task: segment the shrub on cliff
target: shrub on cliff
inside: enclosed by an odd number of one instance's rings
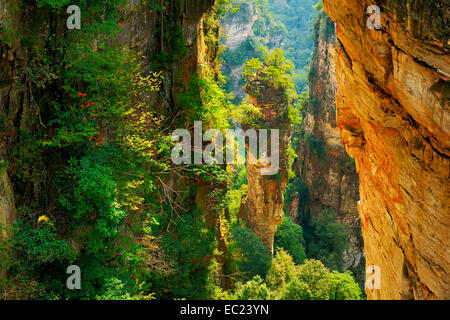
[[[289,103],[297,97],[295,86],[292,79],[293,64],[290,60],[286,59],[281,49],[277,48],[270,55],[262,64],[259,58],[255,58],[248,61],[245,65],[243,71],[243,78],[248,82],[256,77],[260,80],[267,83],[277,90],[283,90],[284,93]],[[257,91],[252,94],[257,95]]]

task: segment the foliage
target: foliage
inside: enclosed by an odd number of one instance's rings
[[[295,150],[292,146],[292,143],[290,143],[288,148],[286,152],[286,155],[288,159],[288,176],[289,178],[293,178],[297,175],[296,174],[293,167],[295,160],[298,156]]]
[[[305,238],[307,253],[308,257],[317,259],[321,261],[330,268],[337,270],[341,268],[343,261],[343,253],[346,247],[346,240],[347,234],[344,225],[336,221],[336,213],[330,209],[324,209],[318,214],[305,221]]]
[[[314,137],[311,133],[306,133],[304,138],[305,142],[313,153],[317,157],[322,160],[325,159],[326,154],[325,149],[325,143],[322,139]]]
[[[234,124],[239,125],[243,128],[258,128],[263,126],[263,122],[260,109],[256,107],[248,100],[244,100],[239,106],[234,106],[230,114],[231,119]]]
[[[236,7],[231,0],[218,0],[203,21],[205,62],[176,97],[163,91],[176,78],[185,74],[173,67],[189,52],[177,17],[172,14],[170,1],[145,0],[141,3],[155,12],[155,33],[158,37],[150,56],[118,46],[119,23],[122,19],[121,0],[83,1],[39,0],[29,2],[34,11],[24,23],[30,33],[21,36],[3,26],[0,31],[2,43],[8,44],[18,36],[29,56],[29,63],[15,74],[22,83],[33,117],[5,147],[8,151],[7,167],[17,194],[18,215],[11,239],[0,246],[1,267],[8,270],[8,279],[0,285],[12,299],[92,299],[117,300],[140,299],[270,299],[304,299],[315,298],[354,299],[359,296],[350,274],[331,273],[305,263],[305,254],[302,228],[285,217],[275,238],[277,253],[273,259],[258,237],[247,228],[236,225],[239,208],[248,188],[245,165],[227,171],[221,166],[173,166],[170,157],[172,129],[201,119],[205,128],[228,129],[230,119],[237,124],[254,127],[262,125],[260,111],[247,101],[237,108],[231,105],[225,82],[217,67],[219,19],[224,15],[236,13]],[[255,0],[261,16],[253,28],[258,38],[248,39],[235,54],[227,52],[223,58],[231,64],[244,63],[250,50],[258,58],[248,62],[244,75],[250,78],[257,75],[285,93],[290,103],[296,98],[295,90],[301,81],[295,73],[298,69],[277,49],[270,54],[265,42],[281,35],[286,39],[286,27],[274,21],[264,0]],[[74,31],[59,32],[65,21],[64,8],[70,4],[78,4],[83,11],[83,29]],[[79,265],[82,271],[82,290],[68,290],[65,286],[67,265]],[[213,190],[208,195],[208,213],[200,211],[199,189],[208,182]],[[312,222],[315,234],[322,235],[341,230],[320,220]],[[300,106],[291,105],[286,114],[297,129],[301,126]],[[228,283],[229,290],[221,289],[223,275],[238,274],[236,281]],[[333,250],[340,248],[338,238],[329,237]],[[292,147],[288,152],[292,166],[296,154]],[[249,8],[247,1],[239,1],[243,11]],[[230,189],[225,193],[227,181]]]
[[[273,0],[260,0],[244,1],[234,0],[240,7],[240,11],[236,11],[225,16],[224,21],[226,24],[233,17],[239,24],[245,24],[249,22],[251,16],[256,16],[257,18],[252,27],[253,34],[241,43],[239,47],[233,50],[226,48],[222,57],[224,61],[223,66],[224,73],[227,78],[231,77],[238,67],[242,66],[247,59],[252,58],[258,58],[262,61],[266,60],[270,52],[281,46],[285,50],[285,54],[288,59],[292,61],[295,67],[293,70],[293,81],[297,92],[308,91],[308,85],[307,79],[308,71],[307,69],[310,62],[310,58],[313,47],[312,30],[309,25],[312,25],[315,13],[313,6],[317,0],[290,0],[280,3]],[[236,88],[229,87],[227,91],[232,91]],[[236,102],[241,102],[238,98]]]
[[[301,264],[305,261],[306,255],[304,246],[303,231],[300,225],[294,223],[291,218],[285,215],[283,218],[282,222],[278,227],[278,229],[274,237],[274,248],[282,248],[288,252],[292,256],[293,260],[296,264]]]
[[[275,290],[280,289],[293,279],[295,278],[296,274],[296,266],[291,256],[287,252],[280,248],[278,248],[275,256],[272,260],[267,276],[266,281],[270,289]]]
[[[329,292],[330,300],[359,300],[361,296],[361,289],[357,283],[354,280],[349,270],[343,273],[339,273],[334,271],[329,274],[328,279],[329,283]]]
[[[70,248],[65,240],[58,239],[53,221],[42,219],[36,223],[26,223],[20,218],[14,222],[14,230],[13,241],[11,245],[16,254],[17,258],[21,259],[21,265],[26,265],[33,268],[38,268],[53,263],[57,263],[66,260],[70,260]]]
[[[238,300],[269,300],[270,296],[270,292],[267,286],[259,275],[255,275],[253,279],[243,284],[239,282],[236,289],[235,295]]]
[[[328,270],[320,261],[316,260],[307,260],[304,265],[299,266],[297,272],[297,276],[299,280],[307,284],[309,289],[311,293],[311,299],[316,300],[326,300],[329,298],[328,293]]]
[[[288,210],[288,205],[291,204],[294,199],[298,198],[298,208],[297,212],[303,212],[307,204],[309,191],[307,186],[298,175],[296,177],[290,180],[284,192],[285,197],[284,206],[284,211]],[[299,221],[294,221],[297,222]]]
[[[14,277],[13,281],[8,281],[4,284],[0,283],[0,286],[12,292],[16,297],[24,299],[40,298],[44,299],[54,298],[47,292],[46,287],[50,287],[54,290],[60,291],[62,289],[54,285],[55,281],[54,276],[60,278],[65,272],[64,267],[70,264],[74,259],[75,255],[75,251],[72,247],[68,245],[67,241],[59,238],[53,221],[47,218],[33,219],[29,218],[30,211],[24,208],[18,210],[18,217],[14,223],[12,237],[9,243],[3,243],[0,247],[3,247],[2,267],[7,268]],[[5,248],[10,248],[10,250],[5,251]],[[56,274],[49,274],[51,272]]]
[[[245,63],[245,64],[242,75],[243,75],[245,81],[248,81],[249,78],[254,76],[258,71],[260,71],[263,66],[263,65],[260,59],[258,58],[254,58],[249,60]]]
[[[297,278],[295,278],[287,284],[280,292],[280,300],[311,300],[311,292],[308,286],[305,282],[301,281]]]
[[[228,95],[217,82],[214,78],[214,75],[211,70],[207,68],[203,68],[199,74],[191,80],[188,93],[181,93],[179,97],[180,102],[188,113],[189,118],[196,121],[203,120],[203,125],[211,128],[220,129],[224,129],[229,127],[227,120],[229,111],[232,107],[228,99]]]
[[[295,92],[293,84],[291,78],[291,73],[293,68],[293,64],[285,58],[284,53],[281,49],[275,49],[270,55],[266,62],[266,66],[263,72],[262,80],[268,81],[271,84],[276,88],[281,88],[292,89],[291,92]]]
[[[318,260],[306,260],[304,264],[296,265],[289,254],[280,248],[271,263],[271,266],[265,281],[257,275],[251,280],[244,283],[238,283],[234,292],[235,298],[246,300],[257,299],[266,300],[270,299],[281,300],[358,300],[361,298],[361,290],[358,285],[353,279],[350,272],[340,273],[334,271],[330,273],[328,269]]]
[[[292,72],[293,66],[291,62],[285,58],[281,49],[275,49],[263,63],[258,59],[252,59],[247,62],[244,67],[243,74],[244,78],[248,81],[258,76],[258,80],[266,82],[275,88],[283,91],[289,104],[297,97],[294,84],[292,81]],[[297,120],[296,116],[293,120]]]
[[[215,236],[215,230],[206,228],[205,225],[204,216],[197,210],[184,213],[181,220],[171,226],[171,232],[164,235],[162,241],[162,246],[164,251],[173,263],[172,267],[174,274],[157,273],[151,276],[156,288],[162,289],[167,292],[160,292],[159,295],[174,298],[199,299],[208,299],[214,292],[216,285],[214,282],[217,278],[211,276],[217,271],[217,266],[214,262],[216,254],[215,249],[217,246]],[[162,225],[166,225],[169,222],[163,222]]]
[[[270,256],[267,249],[264,246],[259,238],[252,231],[245,227],[236,226],[232,230],[232,237],[234,244],[240,251],[242,255],[242,260],[240,264],[240,270],[246,278],[250,279],[257,275],[265,278],[270,265]]]
[[[112,175],[112,169],[102,165],[91,158],[84,158],[79,161],[69,161],[69,166],[67,170],[74,187],[71,193],[72,199],[68,199],[62,196],[59,200],[69,213],[72,213],[77,224],[80,225],[89,221],[89,214],[94,212],[97,216],[95,224],[95,235],[92,244],[93,253],[94,252],[105,248],[100,243],[102,239],[107,239],[118,235],[119,229],[123,222],[126,214],[117,201],[117,187]]]
[[[142,262],[150,259],[146,244],[140,244],[139,238],[131,239],[127,229],[136,227],[128,219],[137,212],[142,213],[142,232],[153,232],[147,221],[156,221],[150,210],[157,206],[150,201],[155,197],[155,178],[150,177],[152,171],[167,169],[167,160],[162,157],[168,153],[170,139],[159,135],[160,118],[153,116],[147,101],[149,93],[157,91],[162,78],[156,73],[143,73],[140,54],[114,46],[110,40],[119,32],[117,7],[122,1],[87,1],[79,6],[90,6],[90,15],[83,20],[83,30],[53,35],[46,25],[37,34],[35,20],[30,25],[30,33],[23,42],[29,49],[31,58],[28,67],[20,73],[39,114],[39,122],[31,125],[39,130],[21,132],[21,136],[11,147],[11,155],[28,154],[11,161],[11,169],[16,191],[23,192],[23,197],[19,200],[25,212],[17,222],[18,230],[12,237],[8,260],[22,262],[7,267],[11,280],[7,285],[13,297],[61,299],[115,299],[151,296],[151,287],[140,288],[133,277],[143,274]],[[79,265],[83,273],[83,291],[65,289],[65,270],[69,264]],[[55,24],[63,21],[53,13],[66,4],[61,1],[40,1],[36,19],[55,19]],[[156,256],[153,266],[161,263],[162,258]]]
[[[70,2],[70,0],[36,0],[38,7],[45,7],[53,9],[58,9],[69,4]]]
[[[284,24],[286,31],[283,35],[283,48],[285,48],[285,54],[288,59],[292,61],[295,67],[294,72],[294,80],[297,92],[301,93],[308,90],[308,84],[307,77],[308,71],[307,69],[310,63],[311,53],[313,49],[313,42],[312,37],[313,31],[311,27],[316,13],[313,6],[318,0],[289,0],[281,3],[274,0],[269,0],[270,9],[275,20],[282,22]]]

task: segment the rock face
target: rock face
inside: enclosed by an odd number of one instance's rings
[[[30,116],[30,113],[37,116],[36,111],[30,104],[30,98],[28,92],[18,83],[17,79],[13,77],[15,70],[18,66],[24,63],[25,57],[25,53],[22,48],[18,39],[12,37],[7,37],[8,41],[0,42],[0,113],[2,116],[0,134],[0,167],[0,199],[0,240],[8,235],[3,228],[14,220],[15,213],[14,196],[12,185],[7,170],[4,166],[6,162],[8,146],[12,143],[20,127],[16,123],[20,123],[24,116]],[[0,0],[0,30],[12,30],[21,27],[17,25],[21,19],[7,0]],[[24,111],[23,104],[29,107]],[[25,122],[22,126],[27,126],[29,122]]]
[[[272,25],[268,25],[264,15],[261,11],[262,7],[257,8],[252,0],[247,3],[244,2],[240,3],[240,10],[235,13],[227,15],[221,22],[221,33],[225,35],[223,45],[233,56],[239,56],[246,53],[245,60],[231,63],[228,66],[226,62],[222,67],[224,74],[228,77],[227,81],[238,99],[242,100],[247,96],[242,87],[241,79],[242,75],[243,65],[245,61],[257,56],[254,46],[249,44],[252,42],[263,42],[266,47],[271,50],[282,46],[282,34],[274,31]],[[264,23],[264,28],[267,33],[264,37],[255,34],[254,27],[259,23]]]
[[[187,53],[171,52],[180,56],[163,69],[164,80],[162,86],[163,99],[157,103],[163,105],[165,109],[173,110],[182,108],[178,100],[179,94],[187,91],[191,79],[199,70],[199,66],[207,62],[206,56],[203,17],[214,4],[214,0],[177,0],[175,1],[165,1],[164,9],[161,14],[144,7],[140,1],[129,1],[127,5],[122,8],[123,19],[121,23],[125,31],[118,37],[118,41],[122,46],[127,46],[143,53],[148,59],[147,64],[152,65],[152,57],[159,51],[171,51],[170,41],[161,36],[161,24],[174,24],[182,33],[182,39],[187,49]],[[215,51],[216,48],[209,48]]]
[[[340,136],[336,121],[336,115],[335,98],[337,87],[335,76],[335,58],[334,49],[336,41],[334,24],[322,11],[315,25],[315,49],[311,62],[310,85],[310,102],[304,115],[304,125],[305,137],[304,142],[299,144],[297,152],[299,156],[296,162],[296,171],[308,188],[307,208],[312,216],[317,214],[325,208],[330,208],[337,213],[337,220],[344,224],[348,233],[347,248],[343,257],[344,262],[343,269],[351,269],[359,281],[364,262],[364,253],[358,212],[356,206],[359,199],[358,184],[359,186],[358,176],[352,159],[346,154],[344,146],[340,140]],[[292,202],[299,201],[298,197],[293,197]]]
[[[245,15],[245,12],[226,17],[221,23],[222,29],[222,33],[226,35],[226,38],[223,45],[229,50],[235,52],[239,49],[240,46],[250,38],[254,36],[253,31],[253,27],[258,18],[258,16],[252,2],[249,5],[249,16]],[[236,95],[242,99],[246,96],[241,84],[240,83],[243,67],[243,65],[231,65],[229,72],[229,81],[233,88]]]
[[[0,239],[3,239],[8,236],[7,230],[3,228],[12,223],[14,218],[15,208],[14,200],[14,196],[10,180],[6,170],[6,168],[1,168],[0,171]]]
[[[159,50],[170,50],[169,44],[161,40],[160,33],[155,31],[161,28],[161,19],[174,23],[182,32],[183,40],[188,51],[163,69],[163,80],[161,91],[161,96],[157,97],[156,104],[163,106],[164,112],[168,110],[175,110],[182,113],[185,106],[178,101],[179,94],[187,92],[191,79],[200,70],[200,66],[207,64],[214,65],[215,62],[209,61],[206,53],[204,17],[214,4],[214,0],[177,0],[168,2],[163,18],[155,12],[139,7],[140,3],[131,1],[122,10],[125,17],[122,23],[124,30],[118,40],[124,46],[128,46],[143,52],[145,56],[151,58]],[[221,255],[217,257],[220,267],[219,272],[222,276],[227,263],[226,256],[228,251],[224,233],[221,227],[225,218],[222,212],[216,208],[217,200],[211,198],[211,192],[225,190],[227,186],[214,184],[199,178],[194,184],[191,180],[172,177],[165,181],[171,189],[186,192],[188,187],[195,188],[196,192],[192,199],[184,200],[183,206],[194,206],[202,212],[205,218],[206,228],[216,227],[216,237]],[[219,280],[221,286],[228,289],[231,285],[230,278],[221,276]],[[209,48],[210,52],[217,52],[217,48]],[[151,65],[151,61],[147,61],[147,65]],[[210,54],[212,60],[214,54]]]
[[[379,266],[381,281],[379,289],[366,288],[368,299],[450,299],[449,277],[450,267],[449,244],[450,221],[449,180],[450,132],[449,91],[450,66],[448,16],[449,8],[444,1],[384,1],[324,0],[324,8],[332,20],[337,24],[336,75],[338,90],[336,99],[337,109],[337,124],[348,154],[355,159],[360,181],[360,200],[359,209],[366,256],[366,264]],[[371,5],[378,5],[381,10],[381,29],[370,30],[366,24],[368,17],[366,10]]]
[[[257,160],[257,164],[250,164],[247,160],[248,196],[243,201],[239,215],[246,221],[248,227],[262,240],[263,244],[273,252],[274,233],[282,219],[284,198],[282,193],[286,187],[288,179],[288,160],[287,151],[291,134],[289,117],[287,117],[288,103],[285,93],[282,89],[276,89],[269,84],[258,80],[250,80],[245,90],[248,93],[252,104],[261,110],[262,118],[266,126],[272,129],[279,129],[279,171],[274,175],[261,175],[261,169],[268,167],[267,163],[261,158],[254,155]],[[258,74],[254,79],[259,79]],[[267,150],[273,150],[269,146]]]
[[[222,26],[223,32],[226,36],[224,43],[225,47],[230,50],[234,50],[238,49],[241,44],[246,41],[249,37],[254,36],[253,29],[254,23],[258,20],[258,15],[251,1],[248,6],[249,6],[249,12],[248,17],[244,12],[243,14],[239,13],[226,17],[222,22]]]

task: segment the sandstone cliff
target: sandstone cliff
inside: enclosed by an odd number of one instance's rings
[[[337,219],[345,225],[348,234],[347,239],[347,248],[343,255],[343,269],[352,269],[358,279],[362,278],[362,272],[364,261],[363,246],[358,212],[356,206],[359,199],[358,186],[358,177],[352,160],[346,153],[341,141],[336,121],[335,95],[337,89],[335,75],[334,48],[336,40],[334,23],[322,12],[318,17],[315,27],[315,50],[312,57],[310,79],[310,101],[304,113],[304,131],[305,137],[298,146],[297,151],[299,157],[296,162],[296,171],[308,188],[307,208],[312,216],[318,214],[323,208],[332,208],[337,214]],[[294,201],[306,201],[297,197],[290,198]]]
[[[448,15],[449,8],[445,1],[384,1],[324,0],[324,7],[328,15],[337,24],[336,75],[338,90],[336,98],[337,110],[337,124],[348,154],[355,159],[360,181],[360,198],[359,209],[367,264],[380,266],[381,289],[365,289],[369,299],[444,299],[450,298],[449,278],[450,264],[449,247],[450,207],[449,196],[450,115],[448,102],[450,70]],[[366,25],[367,16],[366,11],[369,5],[378,5],[381,9],[381,29],[370,30]]]

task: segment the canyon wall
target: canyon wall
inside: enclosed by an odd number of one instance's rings
[[[191,79],[199,69],[200,65],[207,64],[203,17],[213,6],[215,0],[189,0],[163,1],[164,7],[162,11],[151,10],[140,1],[131,1],[121,9],[123,18],[120,22],[124,30],[119,36],[117,41],[120,45],[131,48],[142,53],[146,57],[145,66],[151,66],[156,54],[163,50],[171,51],[171,38],[164,34],[164,28],[174,28],[174,24],[181,31],[182,39],[187,50],[184,54],[180,52],[168,52],[171,54],[180,55],[179,59],[175,59],[163,68],[162,100],[157,102],[163,104],[163,110],[179,110],[183,108],[178,99],[179,94],[187,91]],[[217,48],[210,48],[212,52]]]
[[[311,62],[309,102],[304,111],[304,139],[298,144],[297,151],[299,157],[295,164],[296,173],[308,187],[308,198],[291,197],[291,202],[306,201],[306,208],[312,216],[316,215],[324,209],[329,208],[336,212],[338,221],[345,225],[347,233],[347,247],[343,255],[343,270],[351,269],[358,280],[362,280],[362,271],[364,263],[364,253],[358,212],[356,206],[359,199],[358,184],[358,176],[352,159],[346,154],[344,146],[340,140],[339,131],[336,122],[336,114],[335,97],[337,88],[335,74],[334,48],[336,40],[334,23],[322,11],[318,16],[315,26],[315,48]],[[295,210],[293,216],[295,222],[296,215],[302,213]]]
[[[12,223],[14,217],[15,203],[18,207],[38,203],[47,211],[49,204],[42,199],[49,199],[46,177],[42,179],[17,179],[18,171],[15,158],[11,154],[11,145],[24,143],[19,139],[19,131],[34,133],[40,130],[48,133],[53,129],[44,125],[51,116],[47,107],[36,103],[39,97],[48,95],[54,87],[51,79],[41,87],[37,87],[33,81],[23,75],[25,70],[29,69],[34,56],[21,42],[21,38],[28,32],[29,26],[38,20],[41,40],[38,45],[45,45],[45,37],[52,31],[61,38],[65,33],[67,15],[64,8],[52,11],[39,8],[35,5],[27,5],[23,3],[0,0],[0,115],[1,119],[0,136],[0,224]],[[120,8],[122,16],[119,22],[123,30],[115,40],[119,46],[132,49],[142,53],[145,59],[142,63],[144,73],[150,71],[156,54],[162,51],[167,51],[171,54],[180,54],[179,58],[160,69],[162,73],[163,81],[161,91],[152,98],[154,105],[161,106],[161,113],[182,114],[185,107],[179,100],[180,94],[187,92],[192,78],[196,75],[200,65],[206,64],[214,68],[217,47],[209,47],[209,58],[206,53],[204,15],[214,6],[214,0],[191,0],[161,1],[162,9],[153,10],[142,2],[133,0]],[[219,213],[208,206],[203,205],[210,192],[224,187],[211,186],[203,181],[191,181],[176,179],[170,179],[164,182],[173,190],[196,189],[195,193],[183,207],[196,207],[204,213],[207,227],[219,225]],[[183,54],[179,52],[172,52],[170,35],[166,35],[163,30],[169,26],[181,30],[181,37],[187,50]],[[36,166],[45,167],[43,163],[52,162],[52,155],[46,154]],[[227,251],[219,228],[217,238],[222,252]],[[0,239],[7,234],[0,228]],[[218,26],[213,32],[218,32]]]
[[[445,1],[385,1],[324,0],[325,11],[336,24],[337,35],[336,56],[336,76],[338,89],[336,97],[337,113],[337,125],[348,154],[355,159],[360,181],[360,202],[358,206],[361,222],[367,266],[374,265],[379,266],[380,287],[366,288],[368,299],[450,299],[449,281],[450,263],[449,249],[450,205],[449,197],[450,141],[449,82],[450,74],[449,37],[448,21],[449,8]],[[366,10],[371,5],[378,5],[381,9],[381,29],[368,29],[366,22],[369,16]]]
[[[258,15],[253,5],[253,1],[248,4],[248,12],[239,12],[225,17],[221,22],[222,32],[225,36],[225,40],[223,44],[227,50],[236,53],[239,48],[244,45],[249,38],[254,37],[253,26],[258,19]],[[227,81],[232,88],[235,95],[241,100],[246,96],[241,84],[241,77],[243,68],[243,64],[231,64],[228,68],[230,70],[224,70],[224,72],[228,77]]]
[[[223,44],[226,50],[222,57],[224,60],[221,67],[224,74],[227,78],[227,86],[234,94],[237,98],[237,102],[243,100],[246,96],[242,82],[242,72],[245,62],[250,59],[262,55],[258,51],[257,47],[264,45],[270,50],[281,47],[282,41],[282,34],[273,30],[274,28],[272,21],[267,21],[264,11],[268,8],[255,6],[254,0],[247,2],[243,1],[239,3],[240,11],[228,14],[221,20],[221,33],[223,36]],[[259,27],[263,30],[255,33],[255,29]]]
[[[0,241],[8,235],[5,228],[13,221],[15,214],[15,206],[13,189],[7,169],[7,155],[9,145],[14,142],[16,136],[22,122],[24,111],[24,104],[28,107],[25,113],[29,116],[37,116],[36,108],[31,105],[30,97],[14,75],[17,68],[25,63],[25,53],[20,43],[19,39],[14,39],[10,31],[15,29],[23,31],[20,25],[20,16],[17,10],[13,7],[9,1],[4,0],[0,0],[0,27],[1,35],[8,33],[9,34],[4,36],[5,40],[0,41],[0,112],[1,118],[0,131]],[[29,125],[29,121],[22,123],[25,128]]]

